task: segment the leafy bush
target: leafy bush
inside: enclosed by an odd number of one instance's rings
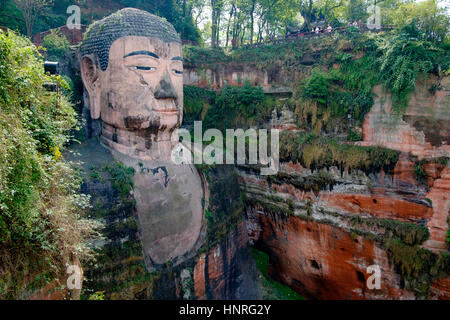
[[[307,135],[303,135],[293,132],[283,132],[280,137],[280,161],[291,161],[300,163],[307,168],[318,169],[327,167],[336,166],[346,169],[358,169],[370,172],[376,172],[382,169],[388,172],[392,171],[399,158],[399,152],[381,147],[365,147],[343,144],[339,144],[333,140],[317,137],[311,134]]]
[[[274,44],[268,44],[256,47],[240,47],[231,52],[231,59],[235,62],[247,63],[249,64],[256,65],[257,67],[266,69],[269,65],[270,67],[277,66],[282,66],[289,67],[293,65],[298,65],[301,58],[302,58],[305,45],[304,41],[297,40],[297,41],[288,43]]]
[[[121,197],[124,198],[128,196],[134,187],[134,183],[132,177],[134,176],[135,172],[134,168],[130,167],[126,167],[126,166],[119,162],[114,162],[114,164],[105,166],[102,170],[108,172],[111,176],[111,180],[115,189],[119,192]]]
[[[187,45],[183,47],[184,60],[188,65],[200,67],[213,67],[217,65],[231,62],[244,63],[255,65],[260,68],[267,68],[267,66],[287,66],[298,65],[303,55],[303,50],[305,46],[305,42],[298,39],[297,41],[289,43],[271,44],[266,44],[262,46],[254,47],[240,47],[230,52],[226,52],[221,48],[210,48],[191,46]]]
[[[93,222],[84,218],[84,211],[88,206],[88,197],[77,193],[82,180],[68,164],[62,161],[61,151],[70,138],[67,133],[76,123],[75,112],[64,96],[58,101],[56,94],[44,90],[44,84],[48,82],[62,81],[61,78],[51,77],[44,74],[42,58],[34,45],[27,39],[10,32],[8,36],[0,32],[0,152],[2,159],[0,163],[0,297],[13,298],[28,290],[41,288],[64,273],[66,264],[72,262],[76,256],[82,259],[89,257],[90,251],[87,247],[85,241],[93,232]]]
[[[70,44],[66,37],[58,31],[52,30],[50,34],[46,35],[43,40],[42,45],[46,50],[49,59],[55,60],[59,60],[66,56]]]
[[[416,82],[420,74],[424,75],[430,72],[438,69],[437,63],[439,54],[440,56],[443,52],[428,41],[419,41],[414,38],[410,38],[408,34],[403,33],[387,39],[381,47],[383,54],[381,58],[380,74],[385,87],[392,91],[393,99],[393,106],[399,111],[407,105],[408,94],[414,90]]]
[[[303,95],[318,102],[322,104],[326,104],[329,96],[329,89],[331,82],[334,78],[329,73],[322,71],[318,69],[313,69],[311,76],[306,79],[304,83],[303,91]]]
[[[257,123],[261,123],[266,117],[270,115],[271,110],[268,110],[267,106],[265,103],[265,96],[261,87],[254,87],[248,82],[247,81],[242,87],[232,86],[227,86],[217,93],[214,103],[208,111],[204,120],[206,128],[215,128],[222,129],[253,125]]]
[[[198,66],[214,64],[219,63],[226,63],[231,59],[227,56],[222,48],[206,48],[197,46],[193,46],[185,45],[183,48],[183,55],[184,63],[188,65],[194,66]]]
[[[190,123],[196,120],[201,120],[202,116],[202,112],[206,109],[207,110],[209,106],[214,104],[216,95],[215,91],[212,91],[197,87],[193,86],[184,86],[184,122]]]

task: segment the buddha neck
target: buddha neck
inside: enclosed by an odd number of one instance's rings
[[[148,161],[159,159],[160,160],[171,160],[172,149],[177,144],[171,141],[171,132],[162,132],[154,129],[138,130],[126,130],[114,127],[103,122],[102,125],[102,133],[100,139],[103,144],[109,149],[111,149],[125,155],[135,158],[139,160]]]

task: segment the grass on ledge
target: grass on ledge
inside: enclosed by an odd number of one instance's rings
[[[276,281],[268,277],[269,256],[265,253],[256,249],[252,249],[253,256],[258,268],[262,275],[263,295],[263,300],[306,300],[298,294],[287,286]]]

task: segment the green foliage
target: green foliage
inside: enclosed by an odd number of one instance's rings
[[[383,239],[397,239],[401,241],[405,244],[411,246],[421,245],[425,241],[429,239],[429,232],[428,228],[416,224],[397,221],[398,220],[386,219],[362,218],[358,216],[351,220],[352,226],[361,229],[376,230],[376,233],[382,234]]]
[[[208,90],[193,86],[184,86],[184,123],[191,123],[196,120],[201,120],[203,111],[208,109],[215,101],[216,93],[213,91]]]
[[[389,250],[391,258],[396,268],[397,272],[399,272],[404,282],[404,287],[414,290],[417,297],[426,298],[429,293],[428,291],[432,280],[442,277],[448,276],[448,271],[450,268],[450,256],[446,251],[440,254],[436,254],[419,246],[408,246],[401,241],[396,239],[385,240],[385,247]]]
[[[365,114],[369,111],[373,104],[372,90],[375,85],[381,83],[392,92],[392,98],[395,111],[400,112],[407,106],[409,94],[414,90],[415,86],[421,75],[425,76],[432,71],[437,74],[440,69],[447,70],[450,62],[449,54],[443,49],[426,41],[421,41],[413,37],[404,30],[397,33],[389,34],[360,36],[356,39],[350,39],[353,49],[353,54],[346,52],[338,52],[334,57],[334,61],[330,61],[328,65],[328,72],[318,67],[314,69],[309,77],[304,80],[301,92],[301,96],[318,103],[320,107],[330,113],[331,119],[341,118],[351,111],[355,120],[362,121]],[[339,64],[339,69],[330,68],[333,63]],[[346,36],[338,36],[339,41],[344,41]]]
[[[443,156],[444,157],[434,158],[428,159],[426,158],[419,160],[415,157],[411,157],[414,162],[414,169],[415,175],[417,180],[424,183],[426,180],[427,175],[425,171],[425,167],[423,167],[427,164],[433,163],[438,165],[442,168],[441,169],[447,166],[448,165],[449,157]]]
[[[385,14],[392,15],[391,20],[400,29],[409,29],[417,38],[434,42],[443,42],[448,39],[450,28],[450,18],[445,7],[441,5],[439,0],[426,0],[428,1],[412,2],[402,2],[396,10],[390,10]]]
[[[58,61],[65,57],[69,48],[69,42],[65,36],[59,32],[52,30],[52,32],[44,37],[42,45],[46,50],[47,56],[48,54],[48,59]]]
[[[141,9],[165,18],[176,28],[177,32],[181,34],[182,39],[200,42],[201,39],[199,30],[195,25],[192,16],[182,10],[186,10],[176,0],[167,0],[163,1],[155,0],[117,0],[122,8],[125,7],[131,7]]]
[[[238,185],[237,175],[234,171],[231,166],[218,166],[216,167],[203,167],[202,173],[206,175],[210,189],[209,209],[207,207],[207,240],[203,250],[208,250],[214,247],[228,235],[230,231],[235,229],[238,224],[244,219],[244,206],[239,187],[231,188],[229,187]]]
[[[354,53],[343,52],[339,51],[326,60],[327,66],[325,71],[322,65],[315,67],[307,78],[303,80],[297,91],[295,98],[297,123],[302,128],[312,130],[317,136],[322,130],[326,132],[348,131],[348,126],[342,120],[348,121],[346,115],[351,114],[352,120],[359,124],[363,121],[366,113],[370,111],[373,104],[372,90],[374,86],[380,82],[379,76],[375,71],[378,67],[377,59],[378,51],[375,41],[369,37],[350,41],[347,36],[337,36],[334,45],[340,48],[349,46],[353,49]],[[353,134],[348,140],[358,140],[358,136]]]
[[[261,87],[254,87],[247,80],[242,87],[232,86],[225,86],[222,90],[217,92],[213,104],[209,107],[204,120],[204,128],[217,128],[221,130],[238,127],[246,127],[264,122],[270,115],[271,110],[268,107],[264,93]]]
[[[365,1],[361,0],[349,0],[347,5],[345,9],[345,17],[347,21],[351,21],[352,22],[356,20],[356,21],[360,21],[361,20],[365,21],[368,16],[367,12],[366,11],[367,5]]]
[[[303,50],[305,46],[305,42],[299,40],[294,42],[275,44],[269,43],[265,45],[256,47],[240,47],[231,52],[231,59],[235,62],[246,63],[252,65],[256,65],[257,67],[267,69],[267,67],[272,68],[278,66],[290,67],[293,65],[298,65],[303,55]]]
[[[362,141],[363,139],[361,134],[355,131],[350,129],[348,134],[347,139],[349,141]]]
[[[185,64],[191,66],[206,66],[215,64],[220,63],[225,63],[231,60],[222,48],[207,48],[196,46],[185,45],[183,48],[183,59]]]
[[[253,257],[259,270],[262,275],[263,295],[263,300],[304,300],[304,298],[299,295],[289,287],[274,280],[270,278],[268,274],[269,260],[269,256],[265,253],[256,249],[252,249]]]
[[[218,64],[231,63],[231,62],[240,63],[245,63],[265,70],[268,66],[272,68],[279,66],[290,67],[294,65],[299,65],[299,61],[303,56],[303,51],[307,46],[307,42],[299,39],[297,41],[286,43],[280,43],[274,44],[270,43],[255,47],[239,47],[232,51],[226,51],[221,48],[209,48],[190,46],[184,46],[183,49],[184,60],[188,65],[198,67],[213,67]]]
[[[330,80],[334,79],[329,75],[329,74],[318,69],[314,69],[310,77],[305,80],[303,94],[307,97],[313,99],[322,104],[326,104],[329,93]]]
[[[419,75],[425,75],[429,72],[438,70],[439,55],[443,55],[443,51],[429,42],[416,40],[403,33],[386,39],[380,48],[384,52],[381,58],[380,75],[385,87],[391,91],[393,96],[393,105],[397,111],[401,111],[406,107],[408,100],[408,94],[414,90]],[[444,61],[443,67],[446,71],[449,61]]]
[[[22,14],[17,8],[12,0],[2,0],[0,8],[0,26],[5,26],[14,31],[19,32],[25,33],[26,31],[25,24],[22,18]]]
[[[44,83],[61,81],[61,78],[50,77],[44,74],[42,59],[35,46],[27,39],[10,32],[8,36],[0,32],[0,153],[2,157],[0,164],[0,243],[1,241],[0,263],[2,267],[0,285],[1,297],[14,299],[27,284],[30,289],[40,288],[65,272],[65,264],[71,262],[72,257],[87,258],[90,252],[85,243],[86,237],[92,234],[94,224],[83,217],[85,209],[89,206],[88,197],[77,193],[82,180],[68,164],[61,160],[61,151],[70,139],[67,133],[76,123],[75,112],[65,97],[58,99],[56,93],[50,93],[44,89]]]
[[[103,291],[100,291],[96,292],[91,295],[90,295],[88,300],[105,300],[105,292]]]
[[[134,176],[135,172],[134,168],[125,166],[117,160],[114,164],[105,166],[104,171],[108,172],[111,176],[111,180],[115,189],[120,193],[120,196],[124,198],[128,196],[134,187],[134,183],[132,177]]]
[[[419,181],[423,181],[426,177],[427,175],[423,167],[424,163],[423,161],[417,161],[415,164],[414,169],[415,175],[417,180]]]
[[[280,137],[280,161],[292,161],[300,163],[305,167],[319,169],[334,166],[349,169],[359,169],[367,172],[376,172],[382,169],[388,172],[392,171],[399,158],[399,152],[381,147],[365,147],[336,143],[335,141],[310,135],[303,135],[299,133],[291,132],[283,132]]]

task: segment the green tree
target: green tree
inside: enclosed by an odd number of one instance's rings
[[[46,35],[43,40],[42,45],[47,50],[48,59],[59,60],[67,55],[67,52],[69,48],[70,43],[64,35],[59,32],[52,30],[50,34]]]
[[[64,95],[58,97],[57,93],[47,91],[43,85],[50,82],[58,82],[65,85],[61,78],[48,76],[44,72],[42,58],[37,49],[27,38],[18,36],[12,31],[6,35],[0,31],[0,153],[2,158],[0,168],[0,298],[18,298],[29,292],[43,287],[65,273],[66,264],[73,264],[73,257],[88,258],[90,253],[85,241],[92,235],[94,224],[84,217],[84,211],[89,205],[88,197],[77,193],[82,180],[69,165],[63,161],[62,150],[70,140],[68,133],[77,123],[75,111]]]
[[[448,37],[450,29],[450,16],[446,12],[444,7],[440,7],[440,2],[436,0],[429,0],[417,3],[407,3],[401,4],[395,12],[393,21],[399,28],[408,27],[416,29],[420,38],[434,42],[439,42],[443,41]]]
[[[19,10],[21,11],[25,24],[27,36],[31,39],[33,32],[33,28],[37,18],[40,14],[44,8],[52,4],[52,0],[13,0]]]
[[[345,18],[349,21],[365,21],[368,16],[367,11],[367,3],[363,0],[349,0],[348,4],[346,7],[345,14]]]
[[[8,28],[14,30],[24,33],[26,32],[25,25],[21,12],[17,8],[13,1],[14,0],[0,0],[0,25]]]

